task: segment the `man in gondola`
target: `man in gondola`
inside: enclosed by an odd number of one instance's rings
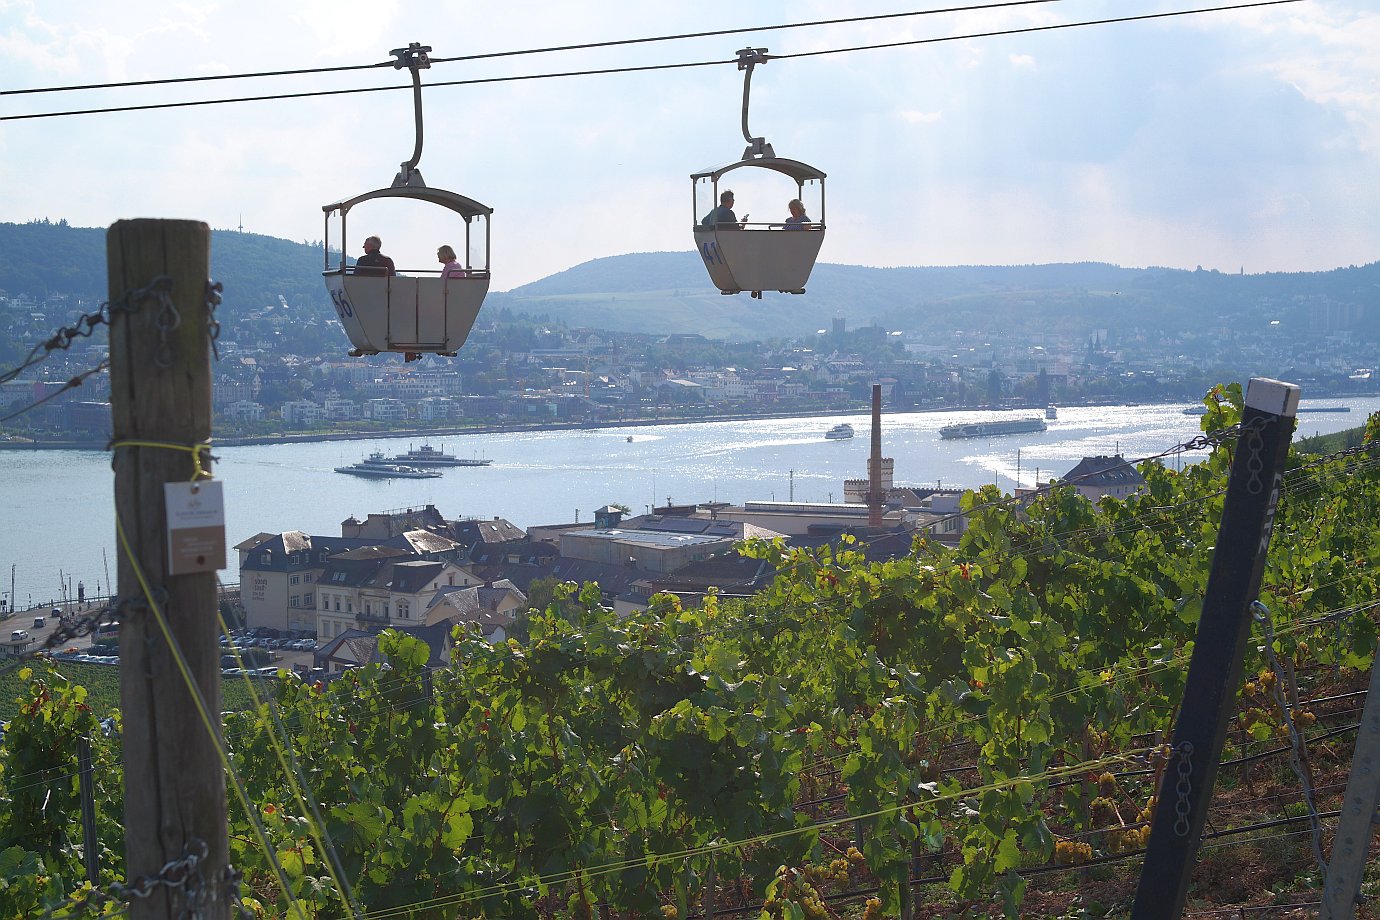
[[[381,239],[377,236],[368,236],[364,242],[365,255],[359,258],[355,264],[354,269],[356,274],[391,276],[396,274],[395,266],[393,260],[380,252],[381,246]]]
[[[726,190],[720,194],[720,204],[706,215],[702,221],[702,226],[707,228],[732,229],[743,229],[733,210],[734,194],[731,190]]]

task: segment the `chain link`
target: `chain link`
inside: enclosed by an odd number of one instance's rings
[[[1180,838],[1187,837],[1190,831],[1190,821],[1192,786],[1191,780],[1193,744],[1186,741],[1175,747],[1179,757],[1177,766],[1178,780],[1176,787],[1177,799],[1175,806],[1176,819],[1173,832]]]
[[[209,913],[208,909],[218,903],[226,903],[232,907],[238,920],[253,920],[255,915],[244,902],[241,892],[243,873],[231,866],[226,866],[217,885],[207,885],[201,868],[209,853],[208,845],[200,838],[190,838],[187,843],[182,857],[167,862],[156,874],[142,876],[127,883],[113,882],[104,890],[97,888],[81,891],[45,913],[44,918],[48,920],[58,915],[70,916],[88,913],[99,915],[103,907],[127,908],[132,902],[147,900],[161,889],[181,893],[183,905],[177,916],[179,920],[203,920]]]
[[[61,328],[47,340],[34,347],[24,361],[17,367],[0,375],[0,384],[17,378],[24,370],[46,359],[51,352],[59,350],[68,350],[76,339],[91,336],[97,326],[108,325],[113,314],[122,312],[135,313],[144,301],[152,296],[170,297],[172,278],[167,275],[159,275],[143,287],[126,292],[122,297],[102,303],[96,312],[80,316],[74,325]]]
[[[1264,490],[1264,484],[1260,475],[1264,472],[1263,440],[1258,430],[1251,430],[1245,433],[1245,439],[1247,451],[1247,461],[1246,465],[1249,476],[1247,483],[1247,491],[1253,495],[1258,495]]]
[[[123,614],[140,609],[148,609],[148,601],[142,596],[116,601],[93,611],[73,622],[60,621],[60,625],[44,642],[39,648],[22,654],[0,667],[0,677],[31,660],[43,657],[53,649],[75,639],[90,635],[103,625],[118,625]],[[160,587],[153,590],[154,601],[161,605],[166,603],[167,591]]]
[[[177,329],[181,323],[180,313],[173,302],[170,289],[160,291],[155,294],[160,306],[154,318],[159,337],[159,344],[154,357],[155,364],[161,369],[171,368],[173,358],[172,349],[168,339],[169,333]]]
[[[219,361],[218,341],[221,331],[221,326],[216,316],[216,308],[222,303],[223,283],[209,279],[206,286],[206,305],[208,313],[208,333],[215,360]]]

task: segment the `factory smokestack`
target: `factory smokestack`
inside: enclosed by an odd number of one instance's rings
[[[868,509],[868,528],[880,529],[883,524],[884,495],[882,483],[881,422],[881,384],[874,384],[872,391],[872,411],[871,450],[868,464],[869,486],[867,501]]]

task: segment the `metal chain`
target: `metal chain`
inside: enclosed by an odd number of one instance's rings
[[[54,390],[22,408],[0,417],[0,423],[4,422],[31,411],[47,402],[60,396],[69,390],[78,387],[87,379],[109,369],[109,359],[103,359],[95,366],[77,374],[68,380],[62,388]]]
[[[1299,780],[1310,823],[1313,855],[1324,878],[1329,867],[1322,853],[1322,829],[1320,815],[1314,798],[1312,778],[1305,745],[1292,717],[1292,701],[1299,697],[1292,667],[1287,667],[1280,661],[1273,648],[1275,638],[1270,610],[1257,599],[1251,603],[1253,618],[1262,625],[1265,636],[1265,652],[1276,678],[1273,689],[1273,694],[1282,714],[1290,740],[1290,763]]]
[[[169,333],[177,329],[181,323],[180,313],[173,302],[170,289],[155,293],[159,303],[159,308],[155,318],[155,323],[159,336],[159,344],[154,357],[155,364],[161,369],[169,369],[172,364],[172,348],[168,340]]]
[[[1190,821],[1192,786],[1191,780],[1193,744],[1186,741],[1175,747],[1179,757],[1177,768],[1178,780],[1176,787],[1177,799],[1175,806],[1176,819],[1173,832],[1180,838],[1187,837],[1190,830]]]
[[[60,328],[53,336],[33,348],[23,362],[17,367],[0,375],[0,384],[17,378],[24,370],[46,359],[51,352],[58,350],[68,350],[77,338],[89,337],[99,325],[109,325],[112,314],[122,312],[133,313],[137,311],[144,300],[152,296],[170,296],[172,284],[171,276],[159,275],[143,287],[126,292],[123,296],[101,304],[96,312],[80,316],[73,326]]]
[[[226,866],[217,885],[206,885],[201,868],[210,851],[205,841],[194,837],[187,840],[182,857],[169,861],[155,874],[142,876],[127,883],[113,882],[104,890],[94,888],[77,893],[66,902],[50,909],[44,914],[45,920],[50,920],[60,912],[65,916],[71,916],[73,911],[99,913],[101,908],[111,905],[126,907],[136,900],[146,900],[161,889],[182,893],[183,907],[176,916],[181,920],[202,920],[207,916],[208,908],[218,903],[226,903],[233,907],[239,920],[252,920],[254,914],[244,903],[240,890],[243,873],[231,866]]]
[[[1263,446],[1263,440],[1258,430],[1253,429],[1245,433],[1244,437],[1248,453],[1246,466],[1249,476],[1247,483],[1247,491],[1253,495],[1258,495],[1265,489],[1261,476],[1264,470]]]
[[[74,639],[90,635],[103,625],[118,624],[122,615],[141,608],[148,609],[148,601],[141,595],[137,597],[112,602],[71,623],[62,622],[39,648],[22,654],[0,667],[0,677],[27,662],[45,656],[52,650]],[[167,593],[165,589],[158,587],[153,590],[154,601],[161,605],[166,603]]]
[[[223,283],[212,280],[208,280],[206,288],[206,303],[208,314],[208,333],[215,360],[219,361],[218,340],[222,327],[216,317],[216,309],[222,302]]]

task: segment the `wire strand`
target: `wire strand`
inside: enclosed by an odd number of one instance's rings
[[[1190,16],[1303,2],[1303,0],[1258,0],[1251,3],[1096,20],[948,36],[902,42],[776,55],[770,57],[781,60],[917,45],[1046,32],[1054,30]],[[314,98],[412,89],[409,83],[394,86],[350,88],[134,105],[90,108],[50,112],[0,116],[0,122],[30,120],[61,117],[160,110],[216,105]],[[737,58],[704,61],[564,71],[432,82],[425,85],[430,88],[479,85],[576,77],[662,71],[737,64]]]

